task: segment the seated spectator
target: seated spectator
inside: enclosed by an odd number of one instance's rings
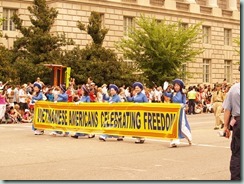
[[[22,121],[24,123],[31,123],[33,118],[33,115],[31,114],[29,109],[25,109],[25,112],[23,116]]]
[[[15,108],[11,106],[9,112],[8,111],[9,116],[12,121],[11,123],[20,123],[22,120],[21,114],[15,109],[13,109]]]
[[[195,107],[195,113],[198,114],[202,113],[203,109],[203,106],[201,102],[198,102]]]

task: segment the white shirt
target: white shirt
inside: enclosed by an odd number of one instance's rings
[[[23,90],[25,89],[20,89],[19,92],[19,102],[22,103],[26,103],[26,96],[27,96],[25,91]]]

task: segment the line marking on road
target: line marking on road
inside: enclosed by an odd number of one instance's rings
[[[221,148],[230,149],[230,147],[228,146],[221,146],[206,144],[201,144],[193,143],[192,146],[207,147]],[[150,139],[146,139],[146,140],[154,142],[164,142],[167,143],[165,142],[169,143],[169,141],[168,140],[164,140]],[[188,143],[182,142],[180,144],[188,145]]]
[[[137,169],[126,167],[99,167],[103,169],[114,170],[119,170],[130,171],[145,172],[147,171],[142,169]]]

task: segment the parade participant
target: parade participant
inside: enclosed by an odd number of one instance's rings
[[[87,86],[86,85],[82,85],[81,89],[81,93],[82,95],[79,101],[77,102],[76,103],[76,104],[85,103],[89,103],[90,101],[89,90]],[[88,138],[94,138],[95,136],[95,134],[78,133],[77,133],[73,134],[75,135],[71,135],[72,138],[76,138],[77,139],[81,136],[88,136]]]
[[[223,125],[223,121],[221,117],[222,106],[224,98],[224,94],[221,89],[222,85],[220,84],[216,84],[216,90],[213,94],[211,100],[211,104],[213,104],[213,108],[215,119],[215,125],[214,130],[216,130],[222,128],[223,128],[224,124]]]
[[[49,91],[46,93],[47,101],[49,101],[53,102],[54,100],[54,98],[53,89],[51,88],[47,90]]]
[[[223,104],[224,112],[224,125],[223,132],[225,133],[225,137],[228,138],[230,137],[230,133],[229,128],[231,125],[232,129],[232,130],[231,151],[232,153],[230,163],[231,180],[240,180],[240,170],[241,172],[240,163],[240,144],[241,146],[240,137],[240,128],[241,124],[240,119],[240,83],[236,83],[231,87]]]
[[[42,88],[41,84],[36,82],[35,84],[34,82],[34,91],[33,95],[29,96],[31,97],[31,103],[33,104],[37,101],[39,101],[43,99],[43,95],[41,90]],[[34,123],[32,126],[33,131],[34,129],[34,134],[36,135],[40,135],[44,134],[44,130],[39,130],[34,127]]]
[[[59,91],[58,97],[56,102],[67,102],[68,100],[68,96],[66,92],[66,89],[65,84],[60,84]],[[58,131],[54,131],[49,134],[53,136],[59,135],[63,135],[61,136],[67,137],[69,134],[69,132]]]
[[[185,138],[189,141],[188,142],[190,146],[192,143],[192,137],[189,124],[187,120],[184,108],[181,108],[180,114],[179,131],[179,137],[180,139],[175,139],[171,140],[170,145],[170,147],[176,147],[180,144],[180,140],[181,138]],[[171,98],[172,103],[180,103],[184,105],[186,104],[186,97],[184,93],[183,92],[184,85],[183,81],[179,79],[175,79],[173,82],[173,84],[174,92],[170,93],[165,92],[165,95]]]
[[[144,93],[142,93],[143,87],[142,83],[138,82],[135,82],[132,86],[134,90],[135,94],[135,95],[131,97],[127,96],[127,101],[131,102],[140,103],[148,102],[148,99]],[[135,143],[138,144],[143,144],[145,141],[145,139],[141,137],[135,137],[133,138],[137,138],[136,139]]]
[[[114,84],[110,84],[109,87],[110,97],[105,94],[103,95],[103,99],[104,101],[108,101],[110,103],[116,103],[121,102],[121,100],[118,94],[119,88]],[[104,134],[100,136],[99,139],[99,140],[106,141],[107,138],[117,138],[118,141],[123,141],[123,137],[122,137],[111,135]]]

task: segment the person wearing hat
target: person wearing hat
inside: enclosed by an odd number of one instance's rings
[[[179,131],[179,139],[172,139],[170,143],[170,147],[176,147],[180,144],[180,138],[181,139],[185,137],[188,141],[189,145],[193,144],[192,143],[192,138],[190,126],[186,117],[185,111],[184,108],[181,108],[180,112]],[[184,83],[181,79],[177,79],[173,80],[173,85],[174,91],[170,93],[166,92],[165,91],[165,95],[171,98],[171,102],[174,103],[180,103],[184,105],[186,104],[186,95],[183,93]]]
[[[66,93],[66,89],[65,84],[60,84],[59,89],[60,93],[58,95],[57,101],[54,102],[67,102],[68,100],[68,94]],[[61,136],[67,137],[69,134],[69,132],[58,131],[54,131],[49,134],[53,136],[59,135],[63,135]]]
[[[65,84],[60,84],[59,89],[58,87],[59,93],[57,97],[56,102],[67,102],[68,100],[68,94],[66,93],[66,89]]]
[[[119,88],[114,84],[110,84],[109,87],[110,96],[108,96],[105,94],[103,94],[103,100],[111,103],[120,102],[121,102],[121,100],[119,96],[118,95]]]
[[[214,130],[219,130],[217,129],[223,128],[224,125],[223,120],[221,116],[222,108],[223,110],[222,106],[224,99],[224,94],[221,89],[222,89],[222,85],[218,83],[216,85],[216,90],[213,94],[211,98],[211,105],[212,103],[215,119],[215,125]]]
[[[33,104],[37,101],[39,101],[43,99],[43,95],[42,90],[41,92],[42,87],[40,83],[35,82],[33,85],[34,89],[34,92],[32,96],[30,96],[31,100],[32,105]],[[44,134],[44,130],[39,130],[34,127],[34,125],[32,125],[32,129],[34,130],[34,134],[36,135],[40,135]]]
[[[138,82],[135,82],[132,86],[134,90],[135,94],[133,97],[127,96],[127,101],[131,102],[140,103],[147,103],[148,101],[148,99],[144,93],[142,93],[143,88],[144,88],[142,83]],[[138,144],[143,144],[145,141],[146,140],[142,137],[135,137],[133,138],[137,138],[136,139],[135,143]]]
[[[121,102],[121,100],[119,96],[118,95],[119,88],[114,84],[110,84],[109,87],[110,97],[105,94],[103,94],[103,98],[105,102],[106,101],[110,103],[114,103]],[[118,141],[122,141],[123,139],[123,137],[116,136],[112,135],[102,134],[104,135],[99,136],[99,140],[106,141],[107,138],[117,138]]]
[[[89,90],[87,86],[86,85],[82,85],[81,88],[81,93],[82,95],[79,101],[77,102],[76,103],[76,104],[85,103],[89,103],[90,101]],[[95,134],[77,133],[79,132],[75,133],[74,135],[71,135],[71,137],[77,139],[81,136],[88,136],[88,138],[94,138],[95,136]]]

